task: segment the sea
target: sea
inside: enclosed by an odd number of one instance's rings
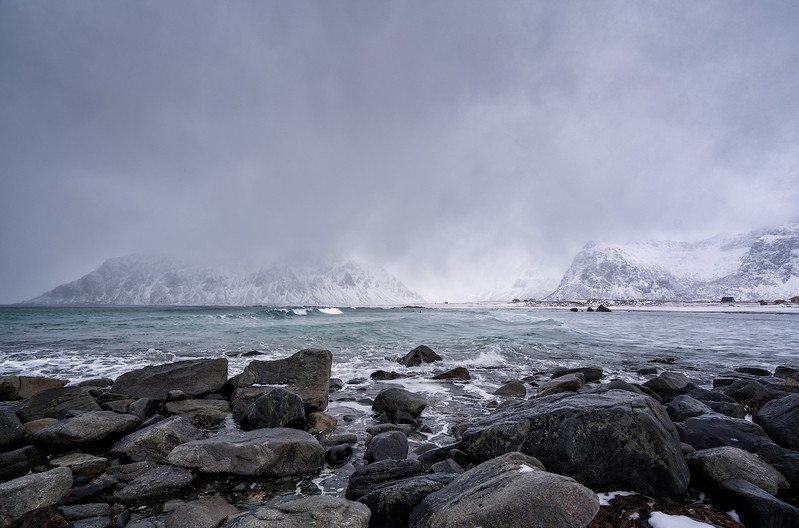
[[[777,308],[704,306],[613,307],[611,312],[569,311],[568,307],[472,304],[369,308],[339,307],[116,307],[80,307],[0,306],[0,375],[48,376],[76,382],[99,377],[112,378],[139,367],[189,359],[227,357],[230,377],[238,373],[252,360],[282,359],[304,348],[325,348],[333,353],[332,377],[343,381],[343,389],[331,394],[329,411],[339,418],[340,427],[361,434],[374,423],[369,401],[384,387],[399,386],[425,395],[429,403],[421,418],[423,434],[415,440],[440,445],[455,441],[454,427],[490,413],[508,401],[492,393],[511,378],[529,380],[528,397],[535,394],[535,384],[548,380],[550,371],[558,367],[598,366],[604,369],[603,383],[615,379],[641,383],[653,376],[636,373],[644,367],[681,372],[703,387],[712,388],[713,379],[743,365],[771,369],[781,365],[799,367],[799,306]],[[421,344],[432,347],[444,360],[407,369],[396,360]],[[434,381],[432,375],[457,367],[467,367],[471,381]],[[342,475],[330,473],[319,487],[330,492],[341,492]],[[399,373],[399,379],[375,382],[370,375],[379,370]]]

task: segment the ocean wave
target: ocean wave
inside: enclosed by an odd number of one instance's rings
[[[331,315],[339,315],[343,314],[343,311],[338,308],[318,308],[317,310],[322,313],[324,314]]]

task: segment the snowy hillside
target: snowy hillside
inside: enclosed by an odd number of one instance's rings
[[[363,306],[374,305],[390,305],[425,302],[423,298],[406,288],[398,279],[381,269],[369,269],[353,261],[299,267],[286,264],[276,264],[253,272],[237,273],[179,263],[170,259],[139,255],[108,259],[96,270],[75,281],[60,286],[28,302],[38,304],[107,304],[130,305],[246,305],[261,304],[282,306],[301,305]]]
[[[589,243],[578,253],[557,289],[547,299],[609,299],[700,300],[718,301],[722,296],[732,296],[739,300],[750,300],[786,298],[799,294],[799,223],[793,223],[775,229],[728,238],[717,237],[695,243],[675,242],[644,242],[624,244],[605,244]]]

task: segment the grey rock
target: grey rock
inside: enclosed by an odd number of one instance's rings
[[[54,506],[60,502],[68,493],[72,484],[72,474],[68,468],[56,468],[46,472],[31,474],[0,484],[0,527],[6,527],[27,513],[39,508]]]
[[[7,403],[0,403],[0,452],[10,449],[19,445],[26,439],[27,433],[25,428],[17,416],[15,407]]]
[[[653,496],[668,496],[682,493],[688,486],[689,472],[682,453],[680,440],[664,408],[651,398],[620,390],[573,394],[560,394],[532,399],[503,409],[474,423],[463,434],[460,448],[477,461],[484,461],[512,451],[518,451],[535,457],[543,462],[550,471],[579,477],[588,487],[629,489]]]
[[[137,505],[157,502],[180,496],[184,492],[190,487],[194,479],[192,473],[187,469],[169,466],[156,466],[131,481],[121,490],[114,495],[114,499],[129,505]]]
[[[33,446],[26,446],[15,450],[0,453],[0,482],[2,482],[22,476],[41,463],[39,451]]]
[[[94,517],[99,517],[103,516],[108,517],[110,514],[110,506],[105,503],[91,503],[89,504],[85,504],[66,506],[62,506],[58,508],[58,512],[68,521],[72,521]]]
[[[108,459],[106,458],[84,453],[70,453],[70,454],[57,458],[52,459],[49,464],[53,467],[68,467],[72,472],[73,476],[80,476],[92,478],[96,477],[104,472],[108,464]]]
[[[569,528],[586,526],[600,509],[597,494],[570,478],[544,471],[537,460],[519,453],[509,453],[483,463],[459,476],[450,484],[442,489],[427,496],[410,516],[409,526],[415,528],[451,528],[469,526],[488,528]]]
[[[719,486],[722,481],[730,479],[742,479],[754,484],[772,495],[777,495],[780,489],[787,489],[789,484],[783,475],[759,457],[753,454],[738,448],[726,446],[697,451],[686,457],[693,478]]]
[[[690,384],[690,380],[683,374],[675,372],[667,371],[662,373],[658,376],[643,383],[643,386],[653,391],[666,403],[670,401],[680,394],[684,394],[689,390]]]
[[[240,387],[233,392],[231,398],[231,410],[233,415],[233,419],[237,422],[241,422],[249,408],[260,397],[272,391],[275,387],[267,386],[250,386],[246,387]]]
[[[584,376],[584,382],[589,382],[587,383],[598,381],[603,377],[603,369],[600,367],[578,367],[576,368],[558,368],[553,371],[551,375],[551,379],[555,379],[566,375],[580,373]]]
[[[457,367],[450,370],[433,376],[432,379],[435,380],[470,380],[471,378],[470,374],[467,368],[463,367]]]
[[[727,446],[737,447],[750,452],[755,452],[760,444],[771,441],[759,425],[745,420],[715,414],[692,417],[676,424],[681,440],[698,450],[702,450],[714,447]]]
[[[125,373],[118,377],[111,388],[112,392],[136,398],[147,398],[155,400],[166,400],[169,391],[180,390],[192,397],[199,396],[219,390],[227,380],[228,362],[226,358],[190,360],[146,367]]]
[[[95,517],[83,519],[76,521],[71,524],[72,528],[112,528],[112,521],[110,517],[104,516],[100,517]]]
[[[426,475],[414,477],[385,485],[360,498],[358,502],[365,504],[371,511],[370,526],[384,528],[404,528],[408,526],[409,518],[412,512],[424,498],[430,494],[443,488],[457,477],[454,473],[443,475]]]
[[[328,496],[311,496],[283,502],[275,505],[263,507],[234,519],[223,525],[223,528],[307,528],[311,526],[315,528],[368,528],[371,514],[369,510],[365,505],[336,497]]]
[[[687,395],[683,394],[674,399],[666,406],[668,414],[673,421],[678,422],[696,416],[707,414],[712,414],[715,412],[709,406]]]
[[[63,387],[67,384],[67,380],[62,380],[43,377],[21,376],[0,376],[0,401],[23,399],[29,398],[46,389]]]
[[[71,411],[77,410],[82,411],[100,411],[100,407],[84,388],[71,386],[69,387],[58,387],[46,389],[21,402],[17,409],[17,414],[21,421],[26,422],[46,418],[62,419]]]
[[[464,472],[463,468],[459,465],[452,459],[447,459],[440,462],[435,463],[430,466],[430,470],[434,473],[449,473],[460,474]]]
[[[101,377],[82,381],[76,385],[80,387],[91,387],[102,388],[109,387],[113,384],[113,380],[111,378]]]
[[[733,369],[737,372],[757,376],[771,376],[771,372],[766,369],[758,367],[749,367],[743,366],[745,367],[740,367]]]
[[[143,422],[150,418],[158,412],[160,404],[159,401],[148,398],[140,398],[132,402],[128,407],[127,412],[139,418]]]
[[[271,428],[244,432],[236,432],[224,434],[208,439],[188,442],[174,448],[167,458],[168,464],[196,469],[203,473],[222,473],[242,475],[278,477],[308,474],[316,472],[324,466],[324,450],[314,437],[303,431],[287,428]]]
[[[755,416],[755,420],[776,443],[784,447],[795,451],[799,451],[799,408],[799,394],[795,394],[771,401],[762,407]]]
[[[429,347],[425,345],[420,345],[409,352],[403,357],[398,360],[399,363],[407,367],[419,366],[423,363],[430,363],[444,359]]]
[[[520,380],[515,379],[509,381],[494,391],[494,395],[510,397],[524,397],[527,393],[527,388],[525,383]]]
[[[545,396],[550,394],[554,394],[566,392],[575,392],[585,385],[586,380],[584,375],[580,372],[564,374],[553,379],[540,385],[538,391],[538,396]]]
[[[297,427],[302,428],[306,425],[304,404],[302,399],[296,394],[281,388],[274,388],[256,399],[248,409],[242,421],[242,426],[251,429],[282,427]]]
[[[766,399],[772,396],[772,392],[756,380],[737,380],[722,389],[723,393],[738,402],[747,401],[756,401]]]
[[[400,388],[392,387],[382,390],[376,397],[372,405],[372,410],[381,413],[394,413],[398,411],[404,411],[417,418],[427,406],[427,400],[422,396]]]
[[[216,528],[230,517],[239,514],[239,509],[230,504],[223,498],[217,495],[203,497],[197,500],[188,502],[177,507],[167,519],[165,523],[165,528]]]
[[[165,463],[167,455],[177,446],[186,442],[203,438],[205,434],[184,418],[176,416],[159,422],[130,434],[117,441],[111,449],[111,453],[116,456],[122,456],[133,461],[147,461],[159,464]]]
[[[324,412],[319,412],[311,413],[307,418],[307,422],[310,429],[319,433],[328,433],[334,431],[337,426],[337,421],[336,417]]]
[[[33,440],[36,444],[54,448],[63,448],[79,446],[107,440],[133,430],[138,426],[139,420],[134,415],[120,414],[110,411],[91,411],[58,422],[37,432],[33,436]]]
[[[133,462],[135,463],[114,465],[107,468],[107,473],[121,482],[130,482],[158,465],[150,462]]]
[[[729,506],[734,508],[744,525],[760,528],[782,528],[799,526],[799,509],[781,501],[757,486],[745,480],[731,479],[721,483],[722,493]]]
[[[330,447],[342,444],[353,444],[357,443],[357,435],[350,432],[331,432],[327,433],[323,433],[319,435],[318,440],[323,447]]]
[[[357,468],[350,478],[345,496],[349,499],[355,500],[377,489],[390,482],[421,475],[424,471],[419,461],[408,459],[395,461],[391,460],[385,460]]]
[[[326,450],[325,455],[325,462],[331,466],[336,467],[340,467],[349,460],[353,453],[353,449],[347,444],[343,444],[339,445],[336,445]]]
[[[230,412],[230,404],[226,401],[202,399],[184,399],[166,403],[165,408],[168,413],[174,415],[182,415],[190,419],[198,417],[215,421],[224,420]]]
[[[367,464],[387,459],[396,460],[401,460],[407,458],[408,450],[408,440],[404,433],[397,431],[391,431],[379,434],[372,438],[368,445],[364,454],[364,460]]]
[[[332,354],[329,350],[315,349],[304,349],[285,359],[270,361],[251,361],[242,373],[238,381],[238,387],[244,387],[256,384],[267,385],[280,385],[301,397],[305,406],[306,414],[326,409],[328,402],[330,375],[332,364]]]

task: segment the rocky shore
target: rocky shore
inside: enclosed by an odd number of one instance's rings
[[[402,386],[403,372],[373,372],[368,375],[376,383],[366,386],[363,379],[331,380],[332,352],[310,348],[278,361],[252,360],[240,374],[229,379],[227,358],[193,360],[141,368],[112,379],[94,379],[70,386],[65,379],[0,375],[0,527],[153,528],[366,527],[659,527],[688,518],[716,527],[799,527],[799,369],[783,366],[772,372],[751,365],[717,375],[712,388],[702,388],[682,373],[669,371],[667,362],[647,369],[649,380],[641,384],[605,379],[602,367],[566,368],[509,381],[495,392],[495,400],[474,402],[481,412],[449,426],[444,445],[425,423],[426,397]],[[398,370],[442,359],[432,350],[421,345],[399,360]],[[468,370],[462,367],[430,376],[429,384],[471,384]]]

